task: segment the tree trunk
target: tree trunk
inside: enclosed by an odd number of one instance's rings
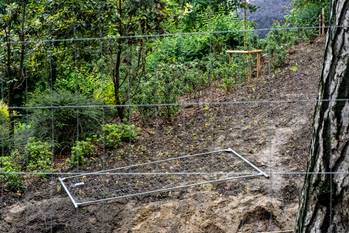
[[[12,63],[12,55],[11,38],[11,30],[10,23],[7,30],[5,28],[6,47],[6,76],[8,84],[8,88],[7,105],[11,107],[13,104],[14,94],[14,85],[13,74],[11,65]],[[12,108],[9,108],[9,138],[13,139],[14,133],[14,112]],[[10,139],[11,143],[12,145],[12,139],[11,141]],[[11,144],[10,147],[12,146]]]
[[[120,91],[121,87],[121,76],[120,71],[122,56],[122,40],[121,38],[118,42],[116,56],[114,70],[113,78],[114,90],[114,95],[117,112],[120,121],[123,121],[124,117],[124,108],[125,107],[119,106],[123,104],[121,101],[121,95]],[[122,1],[120,0],[117,3],[117,15],[119,15],[118,24],[118,31],[120,36],[124,36],[124,26],[121,19],[122,19],[123,12],[122,7]]]
[[[124,108],[121,106],[122,104],[120,96],[120,87],[121,89],[120,81],[121,77],[120,76],[121,56],[122,52],[122,47],[119,43],[118,48],[118,50],[116,55],[116,59],[115,63],[114,72],[113,82],[114,86],[114,92],[115,104],[117,105],[116,109],[117,109],[118,116],[120,119],[120,121],[123,121],[124,115]]]
[[[49,90],[54,90],[55,82],[56,84],[57,74],[57,64],[55,55],[50,54],[49,59],[49,70],[48,81],[48,87],[51,89]]]
[[[349,0],[332,0],[331,13],[331,24],[336,26],[328,29],[324,65],[320,82],[319,97],[323,101],[319,101],[316,106],[314,118],[314,130],[311,144],[310,155],[304,186],[302,192],[302,197],[297,221],[296,232],[336,232],[340,233],[349,232],[349,116],[349,34],[348,30],[349,22]]]

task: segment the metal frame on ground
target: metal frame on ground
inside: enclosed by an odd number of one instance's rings
[[[250,178],[254,177],[263,176],[269,179],[269,175],[264,172],[247,159],[229,147],[228,149],[219,150],[196,154],[188,155],[150,162],[105,170],[101,170],[96,172],[81,173],[77,175],[62,177],[58,178],[63,188],[72,202],[75,208],[77,208],[80,206],[93,204],[115,200],[123,198],[132,197],[162,192],[191,187],[205,184],[225,181],[242,178]],[[74,178],[78,177],[96,175],[123,175],[127,176],[148,175],[203,175],[212,174],[227,175],[223,178],[219,179],[215,179],[207,181],[199,182],[192,184],[181,185],[167,188],[163,188],[154,190],[130,194],[114,197],[104,198],[95,200],[87,201],[78,201],[71,192],[65,181]],[[205,155],[216,153],[220,152],[227,152],[241,160],[255,170],[258,173],[245,174],[237,176],[229,176],[236,173],[232,172],[226,173],[218,172],[220,173],[201,173],[195,172],[191,173],[185,172],[170,173],[164,172],[161,173],[157,172],[139,173],[141,172],[134,173],[116,172],[119,170],[138,167],[151,164],[155,164],[179,159],[188,158],[196,156]],[[84,184],[76,183],[74,187]]]

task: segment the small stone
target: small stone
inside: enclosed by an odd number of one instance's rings
[[[7,215],[4,220],[9,223],[13,223],[11,222],[16,221],[15,219],[19,218],[22,214],[24,212],[25,208],[26,207],[22,206],[15,204],[17,205],[12,206],[12,208],[10,208]]]
[[[16,214],[14,215],[18,214],[21,214],[25,209],[25,207],[24,206],[16,205],[12,207],[9,211],[10,214]]]
[[[89,223],[94,224],[98,223],[97,222],[97,219],[95,217],[92,217],[88,218]]]
[[[13,222],[13,217],[11,216],[6,216],[4,220],[6,221],[4,222],[11,223]]]

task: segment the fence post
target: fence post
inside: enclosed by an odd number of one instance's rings
[[[325,35],[325,10],[326,9],[322,8],[322,35]]]
[[[326,9],[322,8],[321,13],[319,16],[319,35],[321,36],[325,35],[325,10]]]

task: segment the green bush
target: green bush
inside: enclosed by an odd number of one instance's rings
[[[114,148],[118,147],[121,143],[122,142],[129,142],[137,140],[138,132],[139,131],[137,127],[131,124],[106,124],[102,126],[102,135],[101,139],[105,146],[110,148]]]
[[[100,127],[101,123],[103,120],[103,112],[102,108],[94,107],[90,107],[90,105],[97,105],[100,103],[89,99],[81,94],[60,90],[52,93],[47,93],[35,95],[35,97],[31,99],[30,106],[49,106],[46,108],[40,108],[33,111],[30,117],[32,127],[34,130],[34,136],[41,139],[48,140],[53,138],[55,144],[55,148],[63,152],[69,150],[74,143],[75,139],[78,137],[82,139],[86,138],[97,131]],[[53,108],[48,107],[53,106]]]
[[[293,26],[302,27],[309,27],[318,26],[319,22],[319,17],[323,7],[325,10],[325,17],[327,22],[325,22],[326,26],[328,23],[328,16],[330,1],[324,1],[312,0],[308,1],[300,0],[294,0],[292,9],[289,15],[284,18],[286,18],[286,22]],[[302,40],[310,40],[318,36],[318,28],[310,29],[309,28],[304,30],[300,30],[296,32],[298,38]]]
[[[31,125],[23,122],[16,122],[14,131],[13,146],[14,149],[18,149],[20,150],[26,146],[28,142],[31,137],[34,137],[33,133],[34,130]]]
[[[49,171],[51,167],[53,156],[51,145],[48,142],[44,142],[39,140],[35,138],[30,138],[25,148],[26,159],[25,164],[27,170],[32,171],[42,172]]]
[[[131,124],[119,124],[119,127],[121,131],[121,140],[127,142],[131,142],[136,140],[139,132],[138,128],[135,125]]]
[[[179,96],[189,93],[200,87],[205,86],[208,82],[207,74],[205,72],[207,68],[205,65],[196,60],[188,62],[182,62],[162,63],[158,64],[155,72],[150,72],[146,78],[142,82],[142,87],[140,92],[134,97],[134,103],[140,104],[155,103],[176,103]],[[156,115],[166,117],[170,117],[174,115],[178,112],[178,106],[173,105],[170,105],[159,108],[139,107],[138,109],[144,119],[148,119]]]
[[[329,1],[318,1],[312,0],[308,1],[300,0],[294,0],[292,8],[290,14],[285,17],[285,22],[283,23],[275,22],[272,27],[275,29],[281,29],[279,30],[274,30],[270,31],[265,39],[260,40],[261,44],[264,49],[268,54],[271,59],[272,64],[274,69],[283,66],[288,54],[287,49],[293,45],[302,41],[306,41],[314,39],[318,35],[318,31],[317,27],[319,22],[319,17],[323,7],[325,10],[325,15],[328,16],[329,6]],[[309,28],[294,30],[287,30],[282,28],[295,27],[314,27],[316,28]]]
[[[9,146],[9,114],[7,105],[1,100],[0,101],[0,143],[1,153],[0,155],[2,155],[2,151],[7,151],[7,150]]]
[[[0,124],[3,124],[8,122],[9,120],[9,114],[8,107],[1,99],[0,101]]]
[[[239,83],[243,80],[245,80],[246,72],[245,66],[246,67],[250,67],[246,65],[244,66],[239,66],[238,63],[231,63],[233,64],[229,64],[229,66],[225,66],[222,68],[224,73],[224,75],[222,75],[223,84],[222,85],[223,89],[227,91],[231,90],[231,88],[233,88],[235,84]]]
[[[294,32],[289,31],[281,29],[286,26],[278,22],[275,22],[272,27],[272,28],[277,30],[272,30],[267,34],[266,38],[261,40],[260,42],[263,48],[263,49],[268,55],[271,60],[271,63],[274,69],[281,67],[284,65],[287,59],[288,55],[288,48],[295,44],[297,42],[297,38],[295,36]]]
[[[20,191],[22,190],[24,186],[22,177],[16,172],[20,172],[20,167],[13,160],[10,156],[3,156],[1,157],[0,158],[0,182],[5,184],[7,188],[11,190],[12,191]]]
[[[84,141],[76,141],[72,148],[71,152],[70,165],[74,167],[82,165],[86,163],[86,158],[92,157],[96,152],[96,147],[92,144],[91,140],[88,140]]]
[[[244,24],[242,20],[240,20],[238,16],[230,14],[214,13],[210,14],[205,14],[202,19],[198,21],[199,24],[195,30],[189,30],[192,32],[198,31],[197,32],[229,31],[229,33],[225,33],[219,34],[215,33],[209,34],[184,36],[180,36],[157,39],[152,45],[153,51],[147,56],[147,67],[151,70],[156,70],[160,63],[166,63],[187,62],[196,60],[200,60],[207,56],[207,54],[221,52],[228,48],[232,48],[243,45],[244,35],[248,36],[246,41],[251,42],[255,35],[251,32],[244,34],[240,30],[244,29]],[[252,29],[252,23],[248,22],[248,29]]]
[[[229,31],[229,33],[219,33],[177,36],[173,37],[160,38],[148,44],[151,50],[146,59],[146,68],[148,72],[140,83],[139,91],[134,97],[132,102],[137,104],[158,103],[177,103],[179,97],[196,91],[201,88],[206,87],[216,80],[220,80],[224,79],[226,86],[231,85],[238,81],[236,78],[237,69],[231,70],[227,62],[225,51],[243,45],[244,37],[245,33],[238,31],[244,28],[244,23],[238,16],[231,13],[217,12],[213,12],[209,6],[208,12],[200,12],[200,20],[193,22],[189,29],[182,20],[175,28],[177,32],[179,30],[195,32],[200,31],[210,32],[217,31]],[[141,107],[137,109],[140,113],[143,119],[150,119],[155,116],[159,116],[169,118],[174,116],[179,110],[178,106],[174,105],[168,105],[157,108]],[[253,33],[246,33],[247,42],[251,45],[255,37]],[[248,28],[252,30],[252,23],[248,23]]]
[[[103,144],[107,147],[110,148],[114,148],[118,147],[121,143],[122,139],[122,132],[118,124],[106,124],[102,126],[102,135],[101,139]]]
[[[0,148],[3,150],[1,151],[6,153],[10,151],[9,147],[11,143],[11,150],[24,148],[28,141],[29,136],[33,136],[33,131],[31,125],[19,121],[15,122],[14,130],[14,134],[13,138],[10,138],[9,131],[9,113],[7,105],[2,101],[0,99]]]
[[[78,68],[70,66],[70,64],[75,61],[64,61],[69,64],[63,72],[63,77],[57,80],[55,84],[57,88],[63,90],[67,90],[71,92],[75,92],[77,91],[85,96],[92,96],[95,88],[98,81],[98,74],[84,66]]]

